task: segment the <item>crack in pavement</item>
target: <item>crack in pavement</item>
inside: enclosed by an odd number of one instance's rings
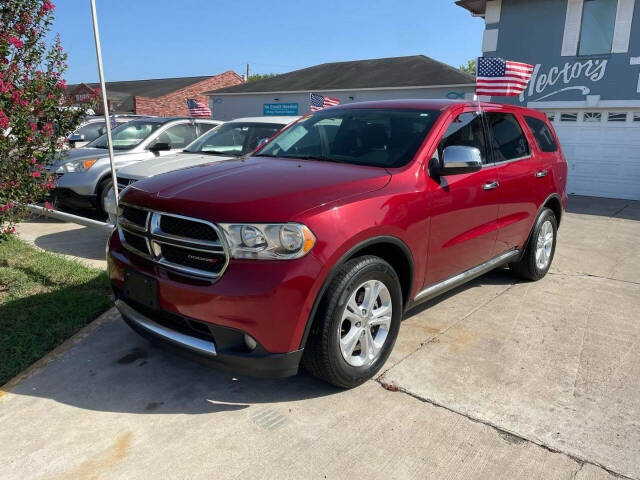
[[[577,277],[581,277],[594,278],[608,280],[618,282],[627,283],[633,285],[640,285],[640,282],[633,281],[620,279],[609,277],[586,273],[576,273],[554,272],[547,272],[547,274],[552,275],[558,276]]]
[[[564,451],[553,448],[545,444],[521,435],[516,432],[508,430],[494,423],[468,414],[414,393],[393,383],[387,383],[380,377],[374,380],[384,389],[391,392],[397,392],[405,394],[417,400],[448,411],[461,416],[473,422],[487,426],[495,430],[502,436],[516,437],[519,441],[534,444],[550,452],[560,454],[565,456],[576,462],[580,466],[570,478],[575,478],[586,463],[602,469],[608,473],[618,478],[633,480],[640,480],[640,479],[628,476],[596,462]]]
[[[384,378],[388,372],[427,345],[436,342],[438,338],[454,327],[459,325],[480,309],[486,306],[513,288],[519,283],[515,282],[472,309],[448,327],[419,345],[415,350],[406,355],[393,365],[386,369],[373,380],[386,390],[392,392],[400,392],[420,401],[448,411],[466,418],[472,421],[489,427],[495,430],[502,436],[516,439],[536,445],[550,452],[564,455],[577,463],[580,467],[568,478],[575,479],[586,463],[595,466],[618,478],[633,480],[640,480],[640,478],[630,477],[596,462],[549,446],[541,442],[528,438],[517,433],[506,429],[493,422],[476,417],[419,395],[393,383],[386,382]],[[589,274],[568,274],[547,272],[554,275],[580,277],[592,277],[634,284],[640,283],[603,277]]]
[[[581,463],[578,469],[571,473],[570,480],[572,480],[576,479],[578,474],[581,472],[584,467],[585,463]]]

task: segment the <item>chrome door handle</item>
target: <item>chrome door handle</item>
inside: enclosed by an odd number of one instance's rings
[[[535,174],[536,178],[541,178],[547,176],[548,172],[547,170],[543,170],[539,171]]]
[[[491,190],[499,187],[499,183],[498,181],[494,181],[485,184],[482,186],[483,190]]]

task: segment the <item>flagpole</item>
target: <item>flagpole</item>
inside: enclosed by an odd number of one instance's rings
[[[101,50],[95,0],[90,0],[92,16],[96,54],[97,60],[100,84],[102,94],[103,110],[105,121],[107,139],[111,170],[111,174],[114,192],[116,212],[118,211],[118,206],[119,202],[118,195],[118,189],[116,173],[114,162],[114,156],[111,132],[111,126],[109,114],[107,95],[104,78]]]
[[[477,102],[477,105],[478,113],[481,117],[483,114],[482,107],[480,103],[479,97],[476,92],[477,92],[477,87],[478,67],[480,62],[480,58],[478,58],[476,62],[476,76],[475,74],[476,82],[476,91],[473,96],[473,100]]]

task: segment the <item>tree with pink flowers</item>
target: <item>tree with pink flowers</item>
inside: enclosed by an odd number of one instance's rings
[[[66,55],[61,47],[59,37],[48,44],[45,40],[53,22],[55,6],[50,0],[13,0],[0,3],[0,240],[15,231],[15,224],[23,218],[26,212],[24,205],[45,199],[49,190],[53,187],[54,179],[46,170],[46,165],[63,146],[66,136],[75,129],[86,112],[87,105],[82,108],[72,106],[66,95],[66,85],[63,75],[66,68]]]

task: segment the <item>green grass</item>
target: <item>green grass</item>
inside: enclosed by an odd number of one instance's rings
[[[0,242],[0,385],[5,383],[21,371],[63,342],[111,306],[111,292],[105,272],[91,268],[57,255],[40,251],[15,238]]]

